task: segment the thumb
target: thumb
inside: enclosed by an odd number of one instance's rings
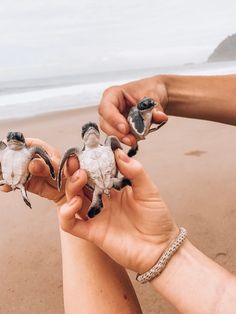
[[[167,122],[168,118],[168,116],[163,112],[159,109],[155,108],[154,107],[153,113],[153,117],[152,115],[153,122],[157,123],[158,124],[162,123],[163,122]]]
[[[115,153],[116,159],[117,164],[120,171],[124,176],[131,180],[132,184],[132,188],[134,195],[135,199],[144,199],[152,197],[155,193],[155,195],[159,194],[157,188],[149,176],[144,169],[141,163],[138,161],[134,159],[127,156],[122,150],[118,149],[117,149]]]
[[[29,165],[29,172],[33,175],[35,176],[46,177],[49,175],[49,171],[45,163],[45,162],[38,158],[36,158],[32,160]]]
[[[71,200],[74,196],[79,195],[83,195],[82,189],[83,189],[87,182],[87,175],[85,171],[81,169],[77,170],[77,172],[76,170],[72,176],[67,178],[65,190],[66,194],[68,200]]]
[[[62,230],[80,238],[87,239],[89,234],[89,223],[78,218],[76,218],[76,213],[81,209],[82,205],[82,198],[78,196],[74,196],[70,201],[66,203],[60,208],[59,213],[59,218],[60,226]]]

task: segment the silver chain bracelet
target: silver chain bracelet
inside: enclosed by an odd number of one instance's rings
[[[144,273],[142,274],[137,274],[136,279],[138,281],[141,283],[145,283],[159,276],[165,268],[168,263],[173,255],[175,254],[178,249],[182,244],[187,236],[187,232],[185,228],[181,227],[180,232],[176,239],[172,243],[164,252],[153,267]]]

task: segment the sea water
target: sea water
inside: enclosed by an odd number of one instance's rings
[[[124,1],[104,0],[100,1],[90,0],[42,0],[38,2],[31,0],[20,1],[16,0],[6,1],[2,0],[0,11],[0,119],[20,117],[58,110],[96,105],[100,100],[104,89],[110,86],[161,73],[204,75],[235,73],[236,69],[236,62],[210,64],[205,61],[221,40],[235,32],[236,28],[236,2],[232,0],[219,1],[169,0],[170,1],[152,0],[145,1],[137,0],[128,0]]]

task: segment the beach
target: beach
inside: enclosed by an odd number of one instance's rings
[[[188,230],[189,238],[196,246],[208,256],[230,271],[236,273],[236,251],[234,250],[236,238],[235,222],[236,216],[236,174],[235,161],[236,149],[233,145],[236,141],[236,127],[210,122],[174,117],[170,117],[168,123],[156,133],[150,134],[146,141],[140,142],[140,149],[137,157],[142,163],[159,188],[162,195],[178,224]],[[33,209],[29,210],[25,205],[19,192],[1,193],[0,246],[0,313],[23,314],[33,313],[38,314],[64,314],[62,291],[61,260],[59,234],[55,205],[47,200],[41,199],[33,194],[29,194]],[[81,145],[80,129],[83,124],[89,121],[97,121],[96,107],[91,107],[44,114],[35,117],[21,118],[13,120],[1,120],[1,138],[5,136],[8,131],[22,131],[26,137],[41,138],[62,151],[75,145]],[[129,272],[144,313],[149,314],[159,313],[170,314],[176,313],[172,307],[153,291],[150,285],[141,285],[135,282],[135,276],[134,272]]]

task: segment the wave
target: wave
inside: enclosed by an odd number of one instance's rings
[[[33,86],[29,84],[30,91],[12,93],[13,89],[11,86],[11,94],[0,94],[0,117],[1,119],[22,117],[35,115],[47,112],[57,111],[75,108],[79,108],[97,105],[98,104],[104,90],[111,85],[121,84],[131,80],[133,80],[160,73],[169,73],[195,75],[211,75],[236,73],[236,62],[224,62],[226,63],[204,64],[190,64],[180,67],[176,67],[153,69],[145,69],[137,70],[134,72],[123,72],[118,75],[113,73],[107,74],[103,77],[103,81],[98,82],[82,83],[68,86],[68,77],[61,78],[60,83],[65,85],[63,86],[52,87],[51,80],[47,79],[48,88],[45,88],[45,82],[43,87],[37,86]],[[17,92],[18,87],[16,81],[15,85],[15,89]],[[111,80],[114,76],[116,79]],[[27,82],[23,82],[25,83],[27,88]],[[6,91],[10,89],[6,87]],[[18,84],[22,84],[20,81]]]

